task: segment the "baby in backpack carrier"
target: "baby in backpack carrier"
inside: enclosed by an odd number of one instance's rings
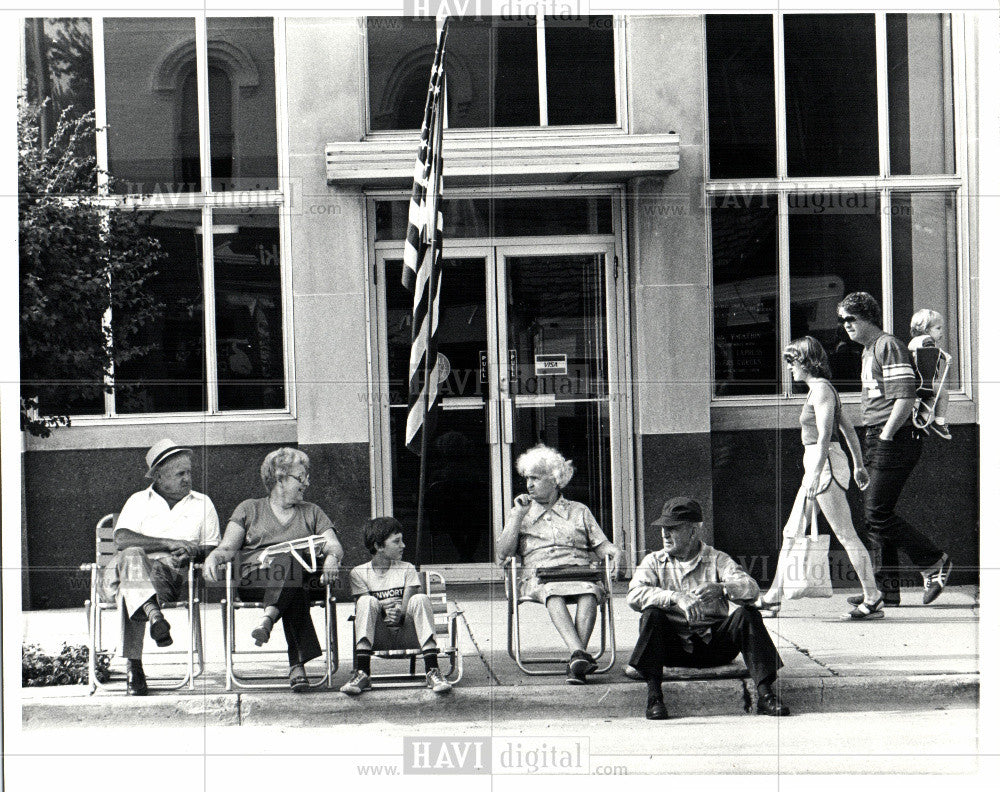
[[[950,363],[951,357],[938,346],[944,333],[944,322],[942,314],[931,309],[922,309],[915,312],[911,320],[911,340],[908,346],[912,354],[917,378],[917,400],[914,407],[913,424],[928,433],[932,431],[944,439],[951,440],[947,419],[949,398],[945,381]]]

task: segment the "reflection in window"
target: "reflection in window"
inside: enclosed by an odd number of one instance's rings
[[[467,198],[445,199],[443,203],[444,234],[446,239],[518,236],[605,235],[613,233],[611,201],[609,196],[591,197],[478,199]],[[409,201],[396,200],[376,202],[376,241],[405,239],[408,220]]]
[[[548,123],[553,125],[616,123],[613,18],[609,16],[591,16],[565,19],[557,17],[545,17],[545,41]]]
[[[216,212],[213,221],[213,257],[214,267],[217,359],[220,410],[281,408],[285,406],[279,235],[277,209],[262,209],[249,212],[234,213]]]
[[[454,19],[449,28],[447,47],[448,104],[447,121],[449,129],[532,126],[541,124],[539,101],[539,58],[535,17],[498,17]],[[584,17],[571,20],[552,20],[546,19],[546,68],[542,78],[546,81],[549,100],[547,107],[549,125],[615,123],[616,114],[612,17]],[[366,21],[371,130],[416,129],[421,125],[429,71],[435,47],[434,20],[396,17],[368,17]]]
[[[769,195],[741,199],[735,207],[732,201],[722,196],[712,199],[711,210],[715,351],[715,395],[774,395],[780,392],[778,369],[777,299],[778,293],[777,260],[777,197]]]
[[[895,175],[954,173],[955,167],[950,15],[944,14],[887,14],[888,93],[890,172]]]
[[[790,339],[808,334],[816,337],[827,351],[834,380],[841,391],[859,391],[861,347],[850,341],[837,322],[836,305],[847,293],[864,290],[882,302],[879,200],[877,193],[832,193],[828,194],[794,194],[789,196]]]
[[[727,15],[706,16],[706,29],[708,84],[708,111],[710,142],[710,178],[751,177],[772,177],[776,175],[775,99],[772,16],[763,14]]]
[[[914,193],[892,192],[890,220],[891,226],[893,289],[893,334],[907,342],[910,337],[910,318],[917,309],[930,308],[943,315],[945,333],[939,345],[953,357],[948,379],[949,388],[959,388],[960,359],[958,313],[956,202],[954,193]]]
[[[787,14],[783,16],[784,32],[788,169],[789,176],[839,176],[877,174],[879,170],[875,41],[875,18],[873,14]]]
[[[274,21],[268,17],[226,18],[209,17],[206,22],[209,72],[208,86],[212,189],[218,191],[275,189],[277,185],[277,147],[274,50]]]
[[[48,140],[61,114],[71,107],[71,116],[78,117],[94,110],[95,106],[93,74],[93,50],[91,21],[84,18],[30,18],[25,21],[25,58],[27,93],[28,100],[39,105],[47,99],[49,103],[40,120],[42,138]],[[90,153],[93,153],[93,139],[90,140]]]
[[[159,317],[139,328],[135,344],[146,349],[145,353],[131,359],[116,361],[116,409],[120,414],[150,413],[199,412],[206,409],[206,392],[204,330],[204,303],[201,242],[201,213],[197,211],[156,212],[150,215],[148,233],[159,241],[165,256],[149,285],[160,306]],[[125,324],[130,322],[127,306],[119,306],[112,323]]]
[[[198,150],[182,150],[181,135],[198,127],[196,94],[185,94],[185,81],[195,68],[195,22],[188,18],[109,18],[104,20],[109,163],[110,174],[115,178],[115,191],[119,193],[159,192],[165,190],[187,192],[200,190]]]

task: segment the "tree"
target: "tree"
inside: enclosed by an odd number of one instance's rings
[[[136,344],[138,330],[161,310],[148,285],[164,255],[157,240],[148,233],[146,220],[136,211],[105,206],[97,198],[98,169],[92,153],[95,128],[93,112],[75,118],[69,107],[63,110],[51,134],[42,135],[41,122],[47,106],[18,99],[19,190],[18,197],[19,231],[21,399],[21,429],[45,438],[55,426],[68,425],[73,412],[102,412],[103,391],[111,392],[113,367],[150,350]],[[106,322],[109,309],[114,321],[113,328]]]

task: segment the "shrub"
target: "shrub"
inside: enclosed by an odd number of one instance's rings
[[[48,655],[37,644],[25,644],[22,648],[22,686],[26,687],[83,684],[88,682],[89,647],[83,645],[71,646],[64,643],[61,652],[55,656]],[[110,677],[110,652],[97,652],[96,661],[96,676],[100,682],[106,682]]]

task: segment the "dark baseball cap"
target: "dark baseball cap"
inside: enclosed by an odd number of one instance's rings
[[[669,500],[664,504],[661,515],[652,525],[664,527],[669,527],[689,523],[697,523],[703,520],[702,508],[698,502],[688,497],[676,497]]]

